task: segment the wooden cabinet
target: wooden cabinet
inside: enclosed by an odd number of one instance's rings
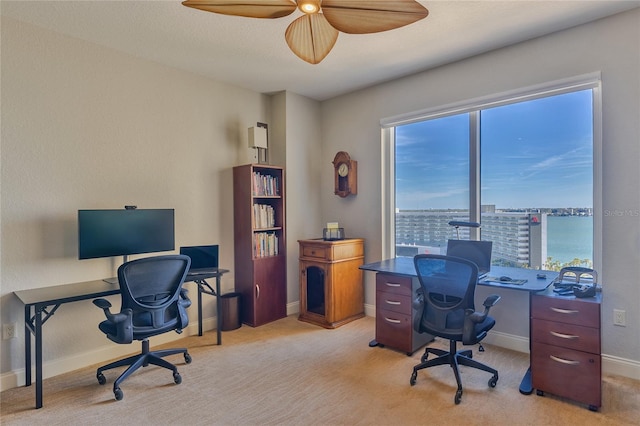
[[[359,267],[363,264],[364,254],[364,239],[349,239],[334,241],[325,241],[321,239],[299,240],[300,253],[299,257],[300,297],[300,309],[299,320],[315,324],[327,328],[335,328],[364,316],[364,299],[363,274]]]
[[[233,168],[234,211],[234,255],[235,291],[241,293],[241,303],[242,321],[251,326],[257,326],[286,317],[286,232],[285,209],[285,189],[284,168],[275,166],[249,164]]]
[[[601,404],[601,335],[600,331],[601,311],[601,293],[591,298],[580,298],[556,296],[550,289],[544,292],[531,295],[531,365],[532,383],[538,394],[542,395],[547,392],[588,405],[590,410],[597,411]]]
[[[413,322],[421,313],[412,308],[413,295],[420,286],[418,280],[411,277],[381,273],[376,273],[376,336],[375,343],[380,346],[388,346],[411,355],[418,349],[434,339],[430,334],[416,332],[413,328]]]

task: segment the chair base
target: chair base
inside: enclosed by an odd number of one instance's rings
[[[174,382],[179,385],[182,380],[177,368],[175,365],[163,359],[163,357],[180,353],[184,355],[185,361],[188,365],[192,361],[191,357],[186,348],[180,348],[152,351],[149,350],[149,341],[146,339],[142,341],[142,351],[140,354],[128,357],[105,365],[97,369],[96,375],[98,382],[102,385],[106,383],[106,379],[104,376],[103,371],[124,366],[130,366],[114,381],[113,390],[116,400],[120,400],[124,397],[120,387],[121,383],[138,369],[150,365],[156,365],[171,370],[173,373]]]
[[[463,393],[462,384],[459,371],[459,365],[462,365],[482,370],[494,374],[488,383],[489,387],[495,387],[498,380],[498,371],[486,365],[472,359],[472,350],[457,350],[457,342],[454,340],[450,340],[450,349],[447,351],[435,348],[426,348],[425,352],[421,358],[421,363],[413,367],[413,371],[410,381],[411,386],[415,385],[418,371],[427,368],[435,366],[448,364],[453,369],[457,384],[457,390],[454,400],[455,404],[459,404]],[[428,359],[429,353],[436,354],[438,358]]]

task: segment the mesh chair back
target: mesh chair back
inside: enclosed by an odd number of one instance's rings
[[[182,255],[166,255],[139,259],[125,263],[118,268],[118,276],[122,298],[122,309],[128,308],[132,310],[133,316],[134,336],[138,327],[142,333],[152,330],[165,330],[172,327],[180,329],[186,327],[185,319],[187,315],[181,315],[179,311],[181,307],[179,303],[180,291],[190,265],[190,257]]]
[[[473,262],[460,258],[448,256],[424,254],[414,256],[414,263],[421,286],[424,300],[424,306],[420,325],[424,330],[436,335],[460,341],[463,329],[465,310],[470,309],[475,310],[474,301],[475,288],[478,277],[478,268]]]

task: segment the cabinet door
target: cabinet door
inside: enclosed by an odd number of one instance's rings
[[[253,290],[254,310],[254,318],[253,325],[256,326],[286,317],[286,289],[285,256],[273,257],[260,259],[256,259],[254,263],[254,276],[255,278]]]

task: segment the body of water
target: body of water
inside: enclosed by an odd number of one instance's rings
[[[547,255],[563,263],[569,262],[575,258],[593,260],[593,216],[548,216],[547,221]]]

